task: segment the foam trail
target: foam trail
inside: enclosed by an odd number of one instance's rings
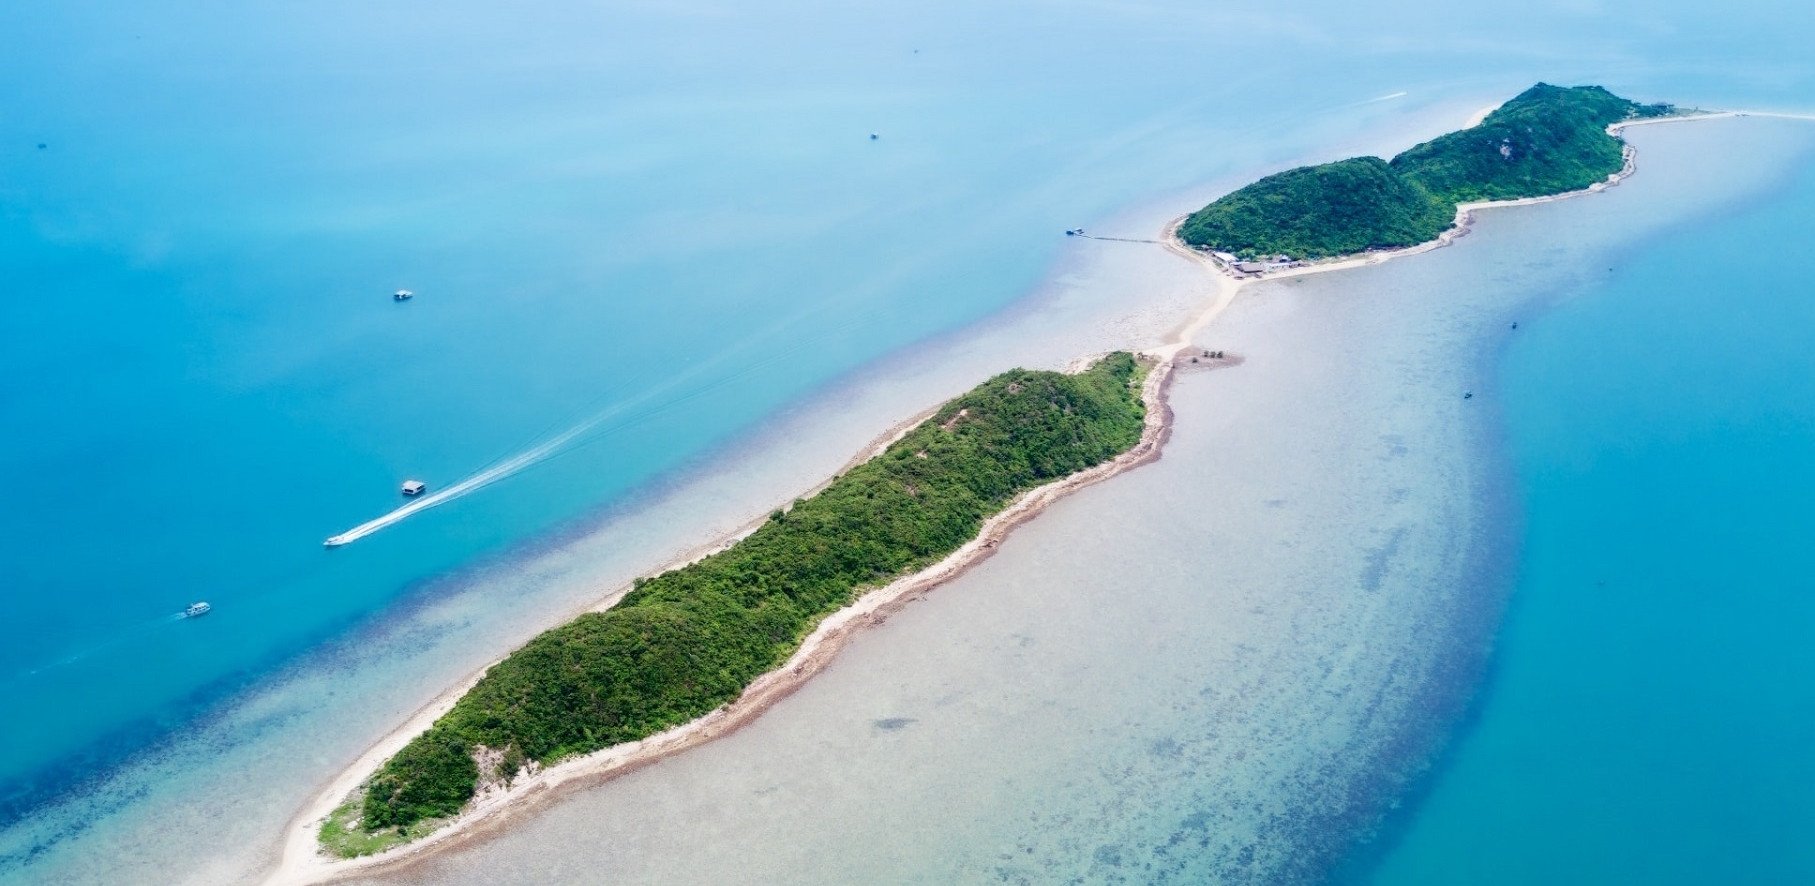
[[[606,410],[521,453],[498,462],[442,490],[417,499],[381,516],[326,539],[323,547],[339,547],[358,540],[425,510],[464,496],[559,454],[577,441],[582,446],[610,436],[628,424],[655,415],[747,376],[757,369],[790,358],[817,340],[842,334],[856,323],[846,323],[835,329],[744,364],[742,368],[728,376],[710,382],[699,388],[625,417],[623,421],[601,428],[606,423],[670,392],[727,360],[731,352],[722,352],[710,360],[698,364],[640,395]],[[768,333],[780,332],[799,320],[798,316],[777,323]]]
[[[588,423],[585,435],[561,452],[551,454],[550,458],[576,450],[608,438],[636,422],[662,413],[738,381],[758,370],[790,359],[816,342],[845,334],[857,326],[857,322],[847,322],[819,336],[807,339],[793,347],[755,360],[747,361],[740,370],[688,392],[666,400],[640,412],[628,416],[622,421],[593,430],[604,423],[602,419]],[[657,392],[652,392],[635,402],[651,399]],[[613,412],[622,412],[630,404]],[[677,386],[672,383],[663,387],[670,388]]]
[[[324,540],[324,547],[335,547],[350,543],[396,523],[414,514],[460,497],[518,472],[550,456],[575,438],[631,405],[646,399],[648,395],[623,406],[608,410],[557,435],[546,441],[470,476],[444,489],[413,501],[388,513]]]
[[[1369,104],[1392,100],[1404,97],[1410,94],[1406,91],[1400,91],[1359,102],[1358,104]]]
[[[518,454],[498,462],[442,490],[417,499],[381,516],[325,540],[324,547],[337,547],[356,541],[420,512],[463,496],[510,476],[551,457],[578,438],[630,410],[665,394],[723,360],[722,353],[718,358],[701,364],[640,395],[606,410]],[[635,419],[661,410],[657,409],[630,417]]]
[[[4,682],[32,677],[73,664],[110,649],[136,636],[157,628],[183,621],[188,617],[184,612],[179,611],[125,627],[110,637],[51,661],[25,669],[10,676]]]

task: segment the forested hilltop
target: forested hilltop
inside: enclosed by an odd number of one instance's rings
[[[1643,105],[1618,97],[1599,86],[1561,87],[1540,83],[1499,107],[1476,126],[1439,137],[1401,153],[1390,161],[1366,157],[1295,169],[1267,177],[1215,201],[1189,217],[1177,231],[1186,244],[1250,258],[1277,255],[1313,259],[1415,245],[1435,238],[1453,223],[1458,203],[1541,196],[1580,190],[1619,172],[1623,165],[1623,142],[1606,131],[1608,126],[1625,120],[1673,113],[1670,104]]]
[[[620,603],[544,633],[497,664],[445,715],[385,764],[366,786],[362,802],[341,807],[321,829],[323,845],[346,857],[376,851],[418,835],[463,807],[481,783],[508,779],[531,761],[544,765],[650,735],[701,717],[737,697],[754,679],[784,662],[822,619],[872,589],[937,562],[977,535],[983,522],[1023,492],[1114,458],[1139,442],[1145,420],[1141,389],[1148,368],[1128,353],[1114,353],[1080,374],[1016,370],[999,375],[948,404],[877,457],[853,468],[817,495],[773,514],[763,526],[733,547],[685,567],[641,580]]]

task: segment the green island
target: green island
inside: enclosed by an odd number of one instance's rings
[[[1539,83],[1502,105],[1475,126],[1419,144],[1388,161],[1368,156],[1290,170],[1266,177],[1219,199],[1185,219],[1177,234],[1189,246],[1233,254],[1243,260],[1281,256],[1297,259],[1318,259],[1409,246],[1433,240],[1454,223],[1459,203],[1544,196],[1584,189],[1619,172],[1624,166],[1623,141],[1607,132],[1612,123],[1676,113],[1673,105],[1632,103],[1598,86],[1562,87]]]
[[[459,812],[483,784],[507,783],[533,761],[541,766],[652,735],[701,717],[738,697],[756,678],[785,662],[824,618],[874,588],[934,564],[976,536],[984,522],[1022,493],[1114,458],[1140,441],[1146,415],[1141,390],[1151,365],[1119,351],[1076,374],[1018,369],[1001,374],[947,404],[876,457],[855,466],[812,497],[771,514],[767,522],[736,545],[692,564],[640,580],[618,604],[546,631],[495,665],[443,716],[383,765],[357,795],[330,815],[318,834],[324,850],[343,858],[374,853],[422,836]]]

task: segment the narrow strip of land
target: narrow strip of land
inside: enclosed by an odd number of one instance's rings
[[[1170,425],[1164,397],[1173,369],[1169,361],[1147,357],[1140,375],[1136,435],[1115,457],[1039,485],[1017,496],[984,520],[975,535],[935,562],[867,592],[820,621],[781,666],[755,679],[732,700],[701,717],[660,732],[541,768],[533,765],[509,783],[493,782],[472,799],[451,820],[405,844],[368,857],[337,861],[317,851],[319,826],[347,808],[346,801],[405,748],[436,728],[488,675],[479,673],[412,717],[409,724],[366,754],[318,795],[287,835],[282,864],[271,883],[311,882],[378,865],[397,864],[468,837],[503,820],[502,813],[568,785],[622,774],[730,731],[750,721],[824,667],[854,630],[880,622],[909,600],[958,575],[992,553],[1009,531],[1057,498],[1154,458]],[[882,457],[900,459],[899,445],[918,446],[934,426],[944,433],[982,416],[967,415],[968,406],[948,404],[941,412],[898,431],[857,460],[861,466]],[[1009,393],[1053,374],[1013,373],[1003,389]],[[1132,359],[1112,354],[1096,359],[1082,374],[1102,374],[1105,364]],[[746,531],[713,547],[722,552],[753,536]],[[929,456],[924,449],[908,456],[908,461]],[[762,523],[791,518],[779,512]],[[630,595],[646,589],[641,583]]]
[[[1204,307],[1167,335],[1164,341],[1141,352],[1148,366],[1138,394],[1144,409],[1137,440],[1113,457],[1022,492],[985,519],[972,537],[934,562],[866,592],[819,621],[781,665],[754,679],[733,699],[702,716],[641,738],[565,759],[546,767],[526,766],[517,778],[490,784],[441,827],[406,844],[363,858],[333,859],[319,851],[319,827],[393,757],[446,716],[487,674],[482,670],[426,706],[327,785],[288,827],[280,865],[268,882],[276,884],[308,883],[400,864],[469,839],[505,821],[511,811],[564,790],[626,773],[734,730],[751,721],[825,667],[856,630],[885,621],[890,614],[991,555],[1010,531],[1062,496],[1158,458],[1173,422],[1166,394],[1182,359],[1205,365],[1233,365],[1241,358],[1192,353],[1195,340],[1253,282],[1328,272],[1375,264],[1445,246],[1466,233],[1475,213],[1485,209],[1541,203],[1601,191],[1635,172],[1632,148],[1623,147],[1619,171],[1587,187],[1561,194],[1457,203],[1453,226],[1433,240],[1402,248],[1335,257],[1259,273],[1245,273],[1201,247],[1190,246],[1178,235],[1186,217],[1168,224],[1157,241],[1128,238],[1092,238],[1162,244],[1168,251],[1206,267],[1214,286]],[[935,409],[892,429],[853,461],[842,474],[882,456],[943,412]],[[731,536],[686,556],[678,568],[730,549],[769,522],[758,519]],[[1607,126],[1608,133],[1643,123],[1730,116],[1709,114],[1624,121]],[[622,589],[606,597],[594,611],[605,611],[639,589]],[[1797,114],[1758,114],[1807,119]],[[831,479],[808,495],[831,487]]]

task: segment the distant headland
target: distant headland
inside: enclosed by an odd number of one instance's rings
[[[1069,372],[1012,370],[901,426],[840,475],[700,558],[636,582],[618,601],[544,633],[433,703],[336,779],[294,822],[274,883],[302,883],[410,855],[519,800],[575,779],[625,772],[737,728],[819,670],[852,631],[988,556],[1005,533],[1061,495],[1157,457],[1171,426],[1166,391],[1175,369],[1237,366],[1241,356],[1193,349],[1192,340],[1253,280],[1334,271],[1431,249],[1460,235],[1473,209],[1540,201],[1599,189],[1633,170],[1631,150],[1615,134],[1621,126],[1684,115],[1671,105],[1633,103],[1597,86],[1563,87],[1538,84],[1461,130],[1413,147],[1390,160],[1366,157],[1295,169],[1262,179],[1170,224],[1158,243],[1215,271],[1216,297],[1160,347],[1078,361]]]
[[[1176,235],[1192,248],[1223,254],[1229,264],[1253,271],[1280,264],[1407,247],[1433,240],[1458,222],[1458,207],[1467,203],[1548,196],[1586,189],[1619,173],[1625,165],[1624,143],[1608,130],[1617,123],[1673,115],[1677,108],[1666,104],[1641,104],[1618,97],[1599,86],[1560,87],[1539,83],[1499,107],[1474,126],[1420,144],[1388,160],[1368,156],[1294,169],[1271,175],[1219,199],[1186,218]]]

